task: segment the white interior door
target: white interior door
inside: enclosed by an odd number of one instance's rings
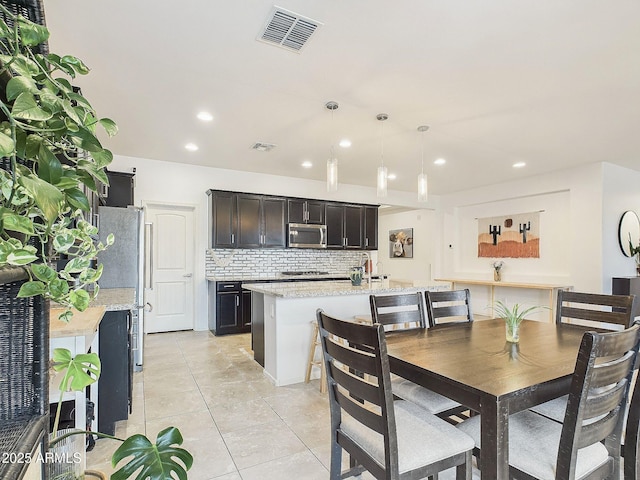
[[[146,277],[145,300],[152,308],[145,314],[145,333],[163,332],[194,329],[194,283],[193,279],[194,265],[194,211],[193,207],[164,205],[147,205],[145,209],[146,234],[148,235],[147,252],[148,259]]]

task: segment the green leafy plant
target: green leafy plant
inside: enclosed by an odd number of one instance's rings
[[[68,349],[58,348],[53,351],[52,367],[55,372],[65,372],[60,384],[60,397],[57,407],[53,430],[53,434],[50,444],[52,446],[71,435],[90,434],[122,442],[112,456],[112,466],[116,467],[119,463],[128,458],[118,471],[112,473],[111,480],[124,480],[135,477],[136,480],[174,480],[173,473],[181,480],[187,480],[187,472],[193,464],[193,456],[186,450],[178,446],[184,442],[180,431],[174,427],[167,427],[159,433],[154,444],[143,434],[136,434],[124,439],[102,433],[77,430],[57,436],[59,421],[64,391],[81,391],[98,380],[101,372],[100,359],[96,353],[78,354],[73,357]]]
[[[495,315],[500,318],[503,318],[508,326],[517,328],[527,315],[543,309],[548,309],[548,307],[540,306],[533,306],[526,308],[524,308],[518,304],[514,304],[511,308],[501,301],[495,301],[494,308]]]
[[[640,243],[639,241],[638,245],[634,246],[631,238],[631,234],[629,234],[629,244],[630,256],[634,257],[635,255],[636,259],[636,263],[640,266]]]
[[[86,75],[90,69],[75,56],[37,53],[37,46],[47,41],[49,33],[45,27],[13,14],[0,4],[0,104],[0,155],[3,159],[0,175],[0,266],[25,266],[31,278],[18,293],[20,297],[41,295],[67,307],[83,311],[98,291],[96,282],[103,270],[90,266],[97,253],[114,241],[111,236],[104,245],[94,240],[97,230],[83,218],[90,207],[85,191],[96,190],[99,183],[108,183],[105,169],[113,157],[111,152],[103,147],[97,137],[98,125],[110,137],[117,132],[117,125],[109,118],[99,118],[92,106],[70,82],[78,75]],[[60,272],[48,266],[62,254],[70,260]],[[69,310],[62,317],[67,321],[71,314]],[[93,295],[87,292],[86,286],[92,287]]]

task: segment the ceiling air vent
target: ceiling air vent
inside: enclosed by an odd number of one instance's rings
[[[323,25],[319,22],[305,17],[277,6],[274,6],[265,25],[264,30],[258,35],[258,40],[285,48],[293,51],[298,52],[305,46],[307,42],[318,27]]]
[[[257,142],[251,146],[251,149],[258,151],[264,152],[268,152],[275,148],[277,146],[274,144],[272,144],[260,142]]]

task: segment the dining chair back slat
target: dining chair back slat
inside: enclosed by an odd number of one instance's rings
[[[632,324],[636,298],[632,295],[613,295],[597,294],[559,290],[558,293],[556,313],[556,323],[566,323],[566,319],[578,320],[583,324],[597,328],[609,328],[619,326],[623,328],[629,328]]]
[[[331,368],[331,373],[339,385],[344,385],[353,397],[367,401],[378,406],[380,402],[379,388],[375,385],[367,382],[363,382],[361,377],[354,371],[350,372],[339,366],[332,363]]]
[[[328,354],[342,364],[346,365],[360,373],[364,373],[375,376],[379,374],[377,366],[372,360],[376,352],[366,347],[361,349],[356,349],[355,344],[348,347],[331,339],[326,346]]]
[[[471,308],[470,292],[469,289],[456,290],[433,292],[428,290],[424,292],[427,312],[427,317],[430,328],[440,323],[456,323],[473,321],[473,314]]]
[[[352,417],[372,430],[379,434],[385,434],[386,426],[384,419],[382,415],[364,407],[365,403],[361,402],[359,399],[349,395],[345,395],[339,388],[335,391],[337,401],[341,408]]]

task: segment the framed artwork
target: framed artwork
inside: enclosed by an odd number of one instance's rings
[[[389,230],[389,252],[390,258],[413,258],[413,228],[403,228],[405,229]]]
[[[478,257],[501,258],[540,258],[540,212],[532,212],[496,217],[478,218]]]

